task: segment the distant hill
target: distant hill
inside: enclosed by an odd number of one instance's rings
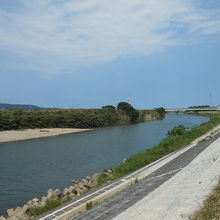
[[[14,104],[0,103],[0,110],[16,109],[32,110],[37,109],[44,109],[42,108],[34,105],[22,104]]]

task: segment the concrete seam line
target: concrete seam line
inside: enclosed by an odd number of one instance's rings
[[[183,169],[184,168],[180,168],[175,170],[159,175],[151,178],[147,178],[146,180],[151,180],[165,176],[170,174],[173,173],[177,172]]]

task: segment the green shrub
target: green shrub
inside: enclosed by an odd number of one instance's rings
[[[178,125],[180,126],[175,127],[170,131],[168,132],[167,136],[177,136],[185,134],[187,132],[186,129],[183,125]]]
[[[87,203],[86,204],[86,209],[88,210],[92,208],[93,206],[93,202],[91,201]]]

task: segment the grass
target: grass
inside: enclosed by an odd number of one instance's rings
[[[220,219],[220,182],[219,182],[215,189],[212,192],[208,197],[203,204],[203,206],[197,211],[196,211],[190,219],[193,220],[215,220]]]
[[[30,216],[36,216],[40,215],[57,207],[61,205],[70,200],[71,200],[71,197],[67,197],[63,198],[59,198],[52,200],[48,200],[46,201],[46,205],[42,207],[30,208],[27,210],[27,214]]]

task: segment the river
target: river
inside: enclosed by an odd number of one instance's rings
[[[35,197],[41,198],[49,188],[58,188],[61,190],[71,185],[71,179],[80,179],[84,177],[111,167],[119,163],[125,158],[131,155],[142,151],[160,142],[166,135],[169,130],[176,126],[181,124],[189,128],[193,127],[208,120],[207,118],[193,115],[179,114],[170,113],[166,115],[165,119],[161,120],[142,123],[132,125],[109,127],[81,133],[70,134],[56,137],[45,138],[15,142],[3,143],[0,144],[0,215],[4,213],[8,208],[14,208],[25,203],[29,200]]]

